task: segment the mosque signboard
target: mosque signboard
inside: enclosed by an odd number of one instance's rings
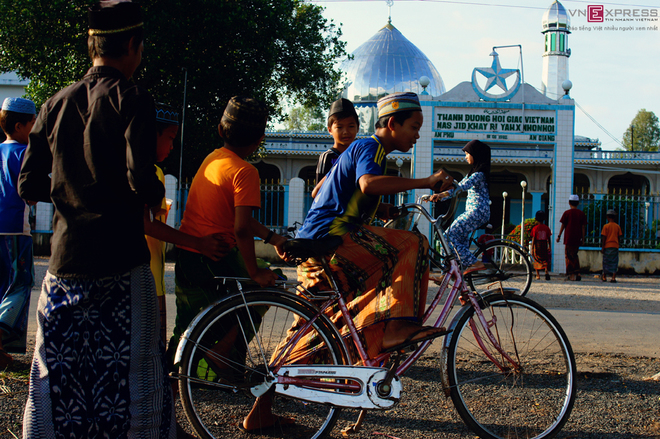
[[[554,143],[557,130],[556,117],[556,111],[497,108],[469,107],[452,107],[436,106],[434,110],[433,130],[435,138],[463,140],[464,139],[489,139],[519,142]]]

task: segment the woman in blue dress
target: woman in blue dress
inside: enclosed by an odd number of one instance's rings
[[[458,189],[468,192],[465,212],[456,218],[446,233],[447,240],[454,246],[463,266],[467,268],[463,274],[468,274],[485,268],[484,264],[471,253],[469,247],[469,237],[477,229],[488,222],[490,218],[489,184],[491,153],[488,145],[478,140],[472,140],[462,148],[465,153],[466,160],[472,167],[468,175],[458,183]],[[432,195],[431,201],[437,201],[454,195],[455,188],[441,193]]]

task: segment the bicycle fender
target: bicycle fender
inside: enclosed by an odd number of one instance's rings
[[[449,346],[453,337],[457,335],[455,331],[459,321],[465,313],[472,309],[469,305],[461,307],[452,320],[448,328],[451,332],[451,337],[445,337],[443,343],[441,354],[441,380],[445,397],[450,397],[450,388],[448,370],[448,358]]]

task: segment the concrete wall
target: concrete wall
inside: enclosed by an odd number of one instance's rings
[[[660,274],[660,252],[624,251],[619,251],[619,273],[630,274]],[[598,272],[602,271],[602,253],[598,250],[579,250],[580,265],[583,271]]]

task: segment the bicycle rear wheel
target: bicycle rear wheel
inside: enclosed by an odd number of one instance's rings
[[[451,397],[459,414],[470,429],[482,438],[510,439],[515,438],[553,438],[568,420],[575,398],[576,369],[573,352],[565,334],[554,318],[542,307],[529,299],[515,295],[494,294],[484,298],[484,316],[490,325],[490,330],[504,351],[520,365],[520,370],[514,370],[487,338],[483,326],[476,320],[474,308],[465,308],[454,329],[447,353],[447,366]],[[486,356],[485,352],[504,366],[504,371]],[[477,340],[483,342],[483,348],[479,346]]]
[[[484,248],[478,250],[474,255],[485,264],[486,270],[477,272],[466,276],[466,280],[471,288],[475,291],[478,286],[492,283],[498,281],[502,283],[503,288],[511,288],[519,290],[520,296],[525,296],[529,290],[532,282],[533,268],[532,264],[528,255],[519,245],[502,240],[490,241]]]
[[[247,433],[241,430],[243,420],[253,408],[256,398],[249,390],[278,373],[273,360],[279,351],[278,345],[292,333],[291,328],[317,317],[315,311],[300,298],[291,299],[271,290],[260,290],[236,296],[220,303],[202,317],[191,330],[186,332],[187,342],[182,354],[180,365],[179,387],[184,410],[196,433],[204,439],[253,437],[252,433],[259,433],[278,438],[320,438],[327,434],[334,426],[340,410],[329,406],[301,401],[271,394],[273,414],[296,421],[292,426],[277,422],[274,426]],[[317,344],[314,362],[326,364],[344,364],[345,354],[337,341],[337,335],[330,330],[324,320],[317,318],[305,334],[305,339],[314,339]]]

